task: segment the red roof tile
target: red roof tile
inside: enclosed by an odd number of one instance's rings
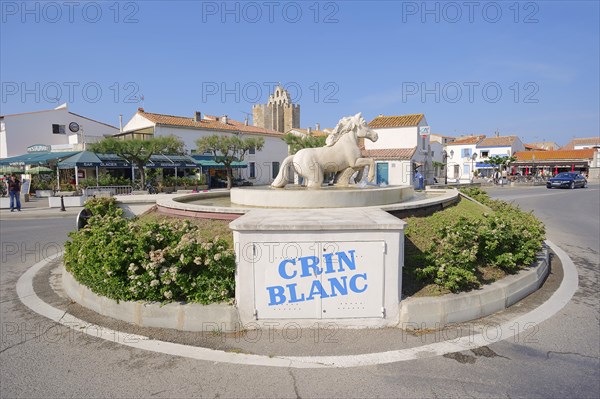
[[[580,160],[584,159],[587,160],[592,159],[595,151],[594,149],[584,149],[580,150],[555,150],[533,151],[521,151],[514,154],[517,159],[517,162],[522,161],[533,161],[534,155],[536,161],[547,160]]]
[[[410,115],[390,116],[379,116],[372,120],[368,125],[371,128],[382,128],[405,127],[416,126],[420,123],[424,116],[424,114],[408,114]]]
[[[372,158],[380,160],[411,160],[416,148],[417,147],[411,148],[398,148],[382,149],[362,150],[361,153],[362,157]]]
[[[516,140],[518,136],[500,136],[498,137],[491,137],[485,138],[477,144],[477,147],[500,147],[511,146]]]
[[[227,131],[234,133],[254,134],[276,136],[281,137],[283,133],[250,125],[246,126],[245,123],[228,118],[226,124],[219,120],[209,120],[203,119],[195,122],[193,118],[187,117],[168,115],[163,114],[149,113],[139,109],[137,113],[154,123],[162,125],[193,128],[210,130]]]
[[[447,144],[447,146],[458,145],[462,145],[477,144],[481,141],[487,137],[484,135],[480,135],[476,136],[471,136],[459,137],[455,140]]]

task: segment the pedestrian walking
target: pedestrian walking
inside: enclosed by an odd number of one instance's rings
[[[21,183],[15,175],[11,175],[8,186],[9,190],[10,202],[10,209],[12,213],[16,207],[17,211],[21,212],[21,204],[20,199]]]

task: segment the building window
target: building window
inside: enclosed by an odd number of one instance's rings
[[[434,157],[435,155],[435,151],[431,151],[431,157]]]
[[[274,180],[277,176],[279,172],[280,164],[279,162],[273,162],[272,165],[272,177]]]
[[[481,151],[481,157],[484,158],[488,157],[489,155],[489,151]]]
[[[463,148],[461,152],[463,158],[471,157],[471,149],[469,148]]]
[[[53,124],[52,125],[52,133],[55,134],[65,134],[65,125]]]
[[[251,147],[248,152],[250,154],[255,154],[256,152],[256,151],[255,147]]]
[[[463,167],[463,175],[465,175],[469,176],[470,174],[470,165],[468,164],[464,164]]]
[[[249,162],[249,178],[256,178],[255,162]]]

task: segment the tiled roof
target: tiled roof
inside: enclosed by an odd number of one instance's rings
[[[362,150],[361,153],[362,157],[372,158],[380,160],[411,160],[416,148],[417,147],[411,148],[396,148],[382,149]]]
[[[487,136],[483,135],[479,135],[477,136],[471,136],[459,137],[455,140],[447,144],[447,146],[458,145],[462,145],[477,144]]]
[[[545,148],[541,148],[536,146],[532,144],[524,144],[525,149],[529,151],[546,151],[546,149]]]
[[[410,115],[390,116],[379,116],[372,120],[368,125],[371,128],[383,128],[404,127],[417,126],[423,118],[425,114],[408,114]]]
[[[595,151],[594,149],[570,150],[564,150],[559,150],[530,151],[521,151],[514,154],[517,159],[517,162],[522,161],[533,161],[533,157],[535,156],[535,161],[552,160],[587,160],[592,159]]]
[[[155,124],[182,127],[186,127],[198,129],[225,131],[229,131],[233,133],[239,132],[247,134],[254,134],[276,136],[281,137],[283,134],[277,131],[271,130],[249,125],[248,126],[241,122],[228,118],[226,124],[218,120],[208,120],[204,119],[197,121],[190,117],[175,116],[162,114],[150,113],[138,109],[138,113]]]
[[[516,141],[517,137],[515,136],[500,136],[498,137],[491,137],[485,138],[477,144],[477,147],[510,147]]]
[[[577,138],[573,139],[566,145],[562,147],[561,146],[561,150],[570,150],[574,149],[575,146],[586,145],[593,145],[600,146],[600,137],[594,137],[590,138]]]

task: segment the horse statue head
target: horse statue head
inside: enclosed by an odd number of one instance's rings
[[[342,136],[353,131],[357,138],[367,138],[374,142],[378,140],[378,136],[376,132],[368,127],[368,126],[360,112],[355,115],[342,118],[338,123],[326,140],[326,146],[329,147],[333,146]]]

